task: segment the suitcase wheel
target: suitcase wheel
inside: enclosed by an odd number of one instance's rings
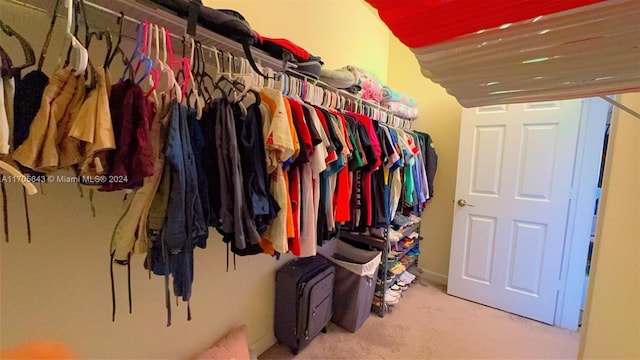
[[[327,332],[327,327],[326,326],[322,328],[321,332],[326,334]]]

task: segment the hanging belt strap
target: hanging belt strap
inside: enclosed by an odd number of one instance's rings
[[[28,199],[26,191],[26,190],[23,186],[23,198],[25,213],[25,218],[26,222],[28,239],[28,243],[31,244],[32,240],[32,236],[30,219],[28,203]]]
[[[0,186],[2,194],[3,208],[3,216],[5,241],[9,243],[9,234],[8,213],[8,205],[6,191],[6,187],[4,182],[1,182]]]

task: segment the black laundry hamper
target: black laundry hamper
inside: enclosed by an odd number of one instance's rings
[[[364,323],[370,315],[373,297],[376,286],[378,268],[381,260],[381,252],[358,249],[338,239],[334,239],[324,244],[318,252],[335,264],[335,273],[333,302],[334,314],[331,321],[350,332],[356,332]]]

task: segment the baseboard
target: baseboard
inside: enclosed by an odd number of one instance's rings
[[[445,285],[445,287],[448,283],[448,277],[449,276],[424,269],[423,268],[423,272],[421,276],[428,281],[437,284]]]
[[[250,351],[252,355],[252,360],[254,355],[255,359],[267,350],[278,341],[272,333],[260,339],[255,343],[250,346]]]

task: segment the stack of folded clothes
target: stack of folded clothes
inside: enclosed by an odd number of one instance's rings
[[[397,231],[404,228],[411,226],[420,222],[420,217],[413,214],[406,216],[400,213],[396,213],[393,218],[391,225],[392,229]]]
[[[418,108],[415,100],[411,97],[401,92],[395,90],[387,86],[384,86],[382,92],[382,104],[388,108],[393,114],[412,121],[418,117]]]
[[[381,103],[383,99],[383,84],[375,75],[353,65],[350,65],[344,68],[352,73],[355,78],[355,86],[350,89],[359,90],[357,91],[349,90],[354,93],[355,93],[364,100],[368,100],[377,103]]]
[[[273,38],[260,35],[256,31],[256,35],[258,40],[254,45],[256,47],[266,52],[272,56],[279,59],[283,59],[296,64],[296,70],[301,73],[315,79],[319,78],[323,63],[320,56],[315,56],[313,55],[303,48],[290,40],[282,38]]]
[[[351,92],[356,93],[360,91],[360,87],[356,83],[356,79],[352,72],[345,68],[333,70],[329,69],[321,68],[319,76],[320,80],[333,87],[339,89],[345,89]]]

